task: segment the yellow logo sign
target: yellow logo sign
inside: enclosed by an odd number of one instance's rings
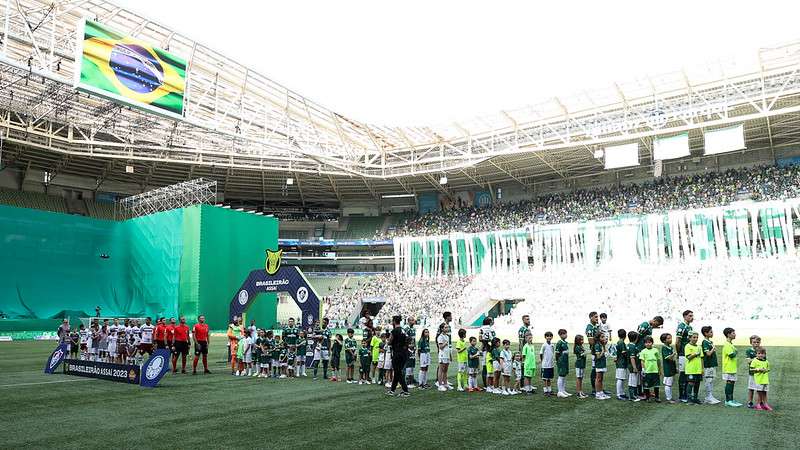
[[[269,249],[265,251],[267,256],[266,258],[265,269],[268,275],[275,275],[278,271],[281,265],[281,259],[283,250],[274,251]]]

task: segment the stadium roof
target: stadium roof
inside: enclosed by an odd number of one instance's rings
[[[749,61],[732,60],[658,76],[650,76],[569,97],[557,97],[520,109],[438,126],[400,127],[374,124],[339,114],[230,59],[218,50],[182,35],[150,19],[103,0],[73,1],[15,0],[0,6],[5,38],[0,46],[0,130],[4,131],[4,162],[51,171],[134,183],[146,188],[199,177],[217,180],[226,198],[311,204],[349,199],[376,198],[385,193],[412,193],[435,190],[448,191],[514,181],[527,187],[542,181],[600,172],[603,164],[594,157],[594,150],[613,143],[640,142],[640,160],[643,165],[652,165],[652,137],[689,131],[693,149],[702,148],[702,130],[744,122],[748,148],[769,148],[796,141],[800,108],[800,41],[762,50]],[[73,86],[77,27],[84,16],[185,57],[189,62],[184,121],[166,118],[79,92]],[[439,185],[439,175],[447,174],[448,186]],[[294,186],[285,186],[287,176],[295,180]],[[134,174],[124,172],[127,165],[135,166]]]

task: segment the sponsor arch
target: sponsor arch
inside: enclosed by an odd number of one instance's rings
[[[281,266],[280,261],[281,252],[268,250],[265,267],[251,271],[231,300],[229,310],[229,320],[241,316],[255,300],[258,294],[268,292],[286,292],[292,297],[302,312],[301,327],[308,327],[320,318],[320,299],[300,269],[294,266]]]

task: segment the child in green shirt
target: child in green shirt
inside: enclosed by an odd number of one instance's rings
[[[761,410],[772,411],[772,409],[767,402],[767,394],[769,386],[769,377],[770,365],[766,358],[766,349],[762,347],[759,347],[756,352],[756,358],[751,362],[749,372],[753,375],[755,384],[754,386],[758,396],[758,402],[754,409]]]
[[[531,382],[535,374],[536,364],[536,352],[532,340],[532,335],[530,331],[527,331],[524,338],[526,340],[522,350],[523,364],[523,379],[524,379],[522,391],[529,395],[534,393],[535,389],[532,385]]]
[[[369,342],[365,337],[362,341],[362,346],[358,350],[358,355],[360,366],[360,378],[357,384],[370,384],[370,371],[372,358],[371,355],[370,340]]]
[[[656,403],[660,403],[659,393],[660,379],[660,363],[661,359],[659,351],[653,347],[653,338],[647,335],[644,339],[645,348],[640,351],[639,356],[641,363],[643,378],[643,384],[644,392],[647,402],[651,397],[650,389],[653,389],[653,397]]]
[[[458,330],[459,340],[455,344],[455,348],[457,356],[458,369],[457,374],[457,390],[462,393],[464,390],[462,382],[466,377],[468,357],[467,350],[467,342],[465,341],[466,335],[466,330],[462,328]]]
[[[689,403],[702,404],[698,399],[700,381],[703,375],[702,358],[702,351],[700,346],[698,345],[699,333],[693,330],[689,336],[689,341],[684,348],[684,354],[686,359],[685,372],[687,376],[687,394]]]
[[[735,383],[737,380],[737,371],[738,367],[737,350],[732,342],[736,336],[735,329],[728,327],[723,330],[723,334],[726,338],[726,342],[723,347],[722,352],[722,377],[725,382],[725,396],[726,398],[725,405],[729,407],[740,407],[742,404],[734,400],[733,392]]]

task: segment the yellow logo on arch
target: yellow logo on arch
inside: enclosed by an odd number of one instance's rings
[[[275,275],[278,271],[281,265],[281,261],[283,249],[277,251],[266,249],[266,256],[265,269],[268,275]]]

